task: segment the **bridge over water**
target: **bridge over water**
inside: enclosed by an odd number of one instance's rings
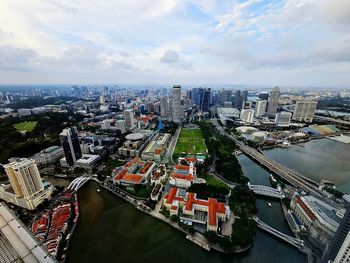
[[[252,218],[254,219],[257,224],[258,228],[259,228],[271,234],[280,239],[297,248],[301,251],[305,253],[308,253],[308,251],[304,244],[303,240],[290,236],[279,231],[273,228],[262,221],[257,217]]]
[[[86,183],[90,180],[92,179],[92,177],[87,175],[85,175],[74,179],[69,185],[67,188],[67,189],[76,191],[78,190]]]
[[[259,195],[271,197],[281,199],[285,198],[284,197],[283,192],[278,189],[277,189],[270,187],[262,185],[253,185],[249,184],[249,188],[257,195]]]

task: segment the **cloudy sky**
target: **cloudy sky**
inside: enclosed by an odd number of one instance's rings
[[[245,1],[231,0],[33,0],[0,0],[0,83],[7,84],[45,83],[87,83],[174,84],[230,84],[341,87],[350,87],[350,0],[249,0]]]

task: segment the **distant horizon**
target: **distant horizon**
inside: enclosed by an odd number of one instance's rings
[[[65,83],[34,83],[32,84],[0,84],[0,89],[15,87],[32,88],[38,87],[42,88],[49,87],[47,88],[56,87],[61,88],[75,86],[86,86],[90,87],[95,86],[99,87],[104,86],[130,87],[134,86],[138,88],[167,88],[171,89],[175,85],[181,85],[181,87],[190,88],[200,87],[217,88],[237,88],[237,89],[241,88],[254,89],[254,88],[261,89],[265,89],[269,90],[276,86],[278,86],[283,92],[283,89],[305,89],[318,91],[325,90],[343,91],[342,90],[350,91],[350,86],[343,87],[319,86],[299,86],[265,85],[260,85],[238,84],[185,84],[181,83],[169,84],[153,84],[149,83],[141,84],[137,84],[105,83]]]

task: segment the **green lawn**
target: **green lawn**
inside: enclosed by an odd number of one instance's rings
[[[228,186],[224,183],[218,179],[211,175],[207,174],[202,174],[204,175],[200,175],[199,177],[205,179],[207,184],[207,185],[211,185],[217,187],[223,187],[229,190],[230,189],[229,186]]]
[[[21,132],[22,131],[26,131],[30,132],[33,131],[36,126],[38,122],[36,121],[24,121],[26,122],[21,122],[13,125],[17,130],[17,131]]]
[[[184,153],[188,155],[195,155],[198,153],[206,154],[207,149],[205,143],[202,133],[200,129],[182,129],[177,143],[175,149],[174,153],[176,154],[180,154]]]

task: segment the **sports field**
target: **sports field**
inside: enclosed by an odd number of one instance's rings
[[[24,131],[26,131],[31,132],[36,126],[38,122],[36,121],[30,121],[26,122],[21,122],[13,125],[19,132]]]
[[[187,129],[185,128],[181,130],[178,141],[176,145],[174,153],[178,155],[178,154],[182,154],[184,153],[187,155],[195,155],[198,153],[202,153],[202,155],[205,155],[207,150],[204,139],[203,137],[200,129]]]

